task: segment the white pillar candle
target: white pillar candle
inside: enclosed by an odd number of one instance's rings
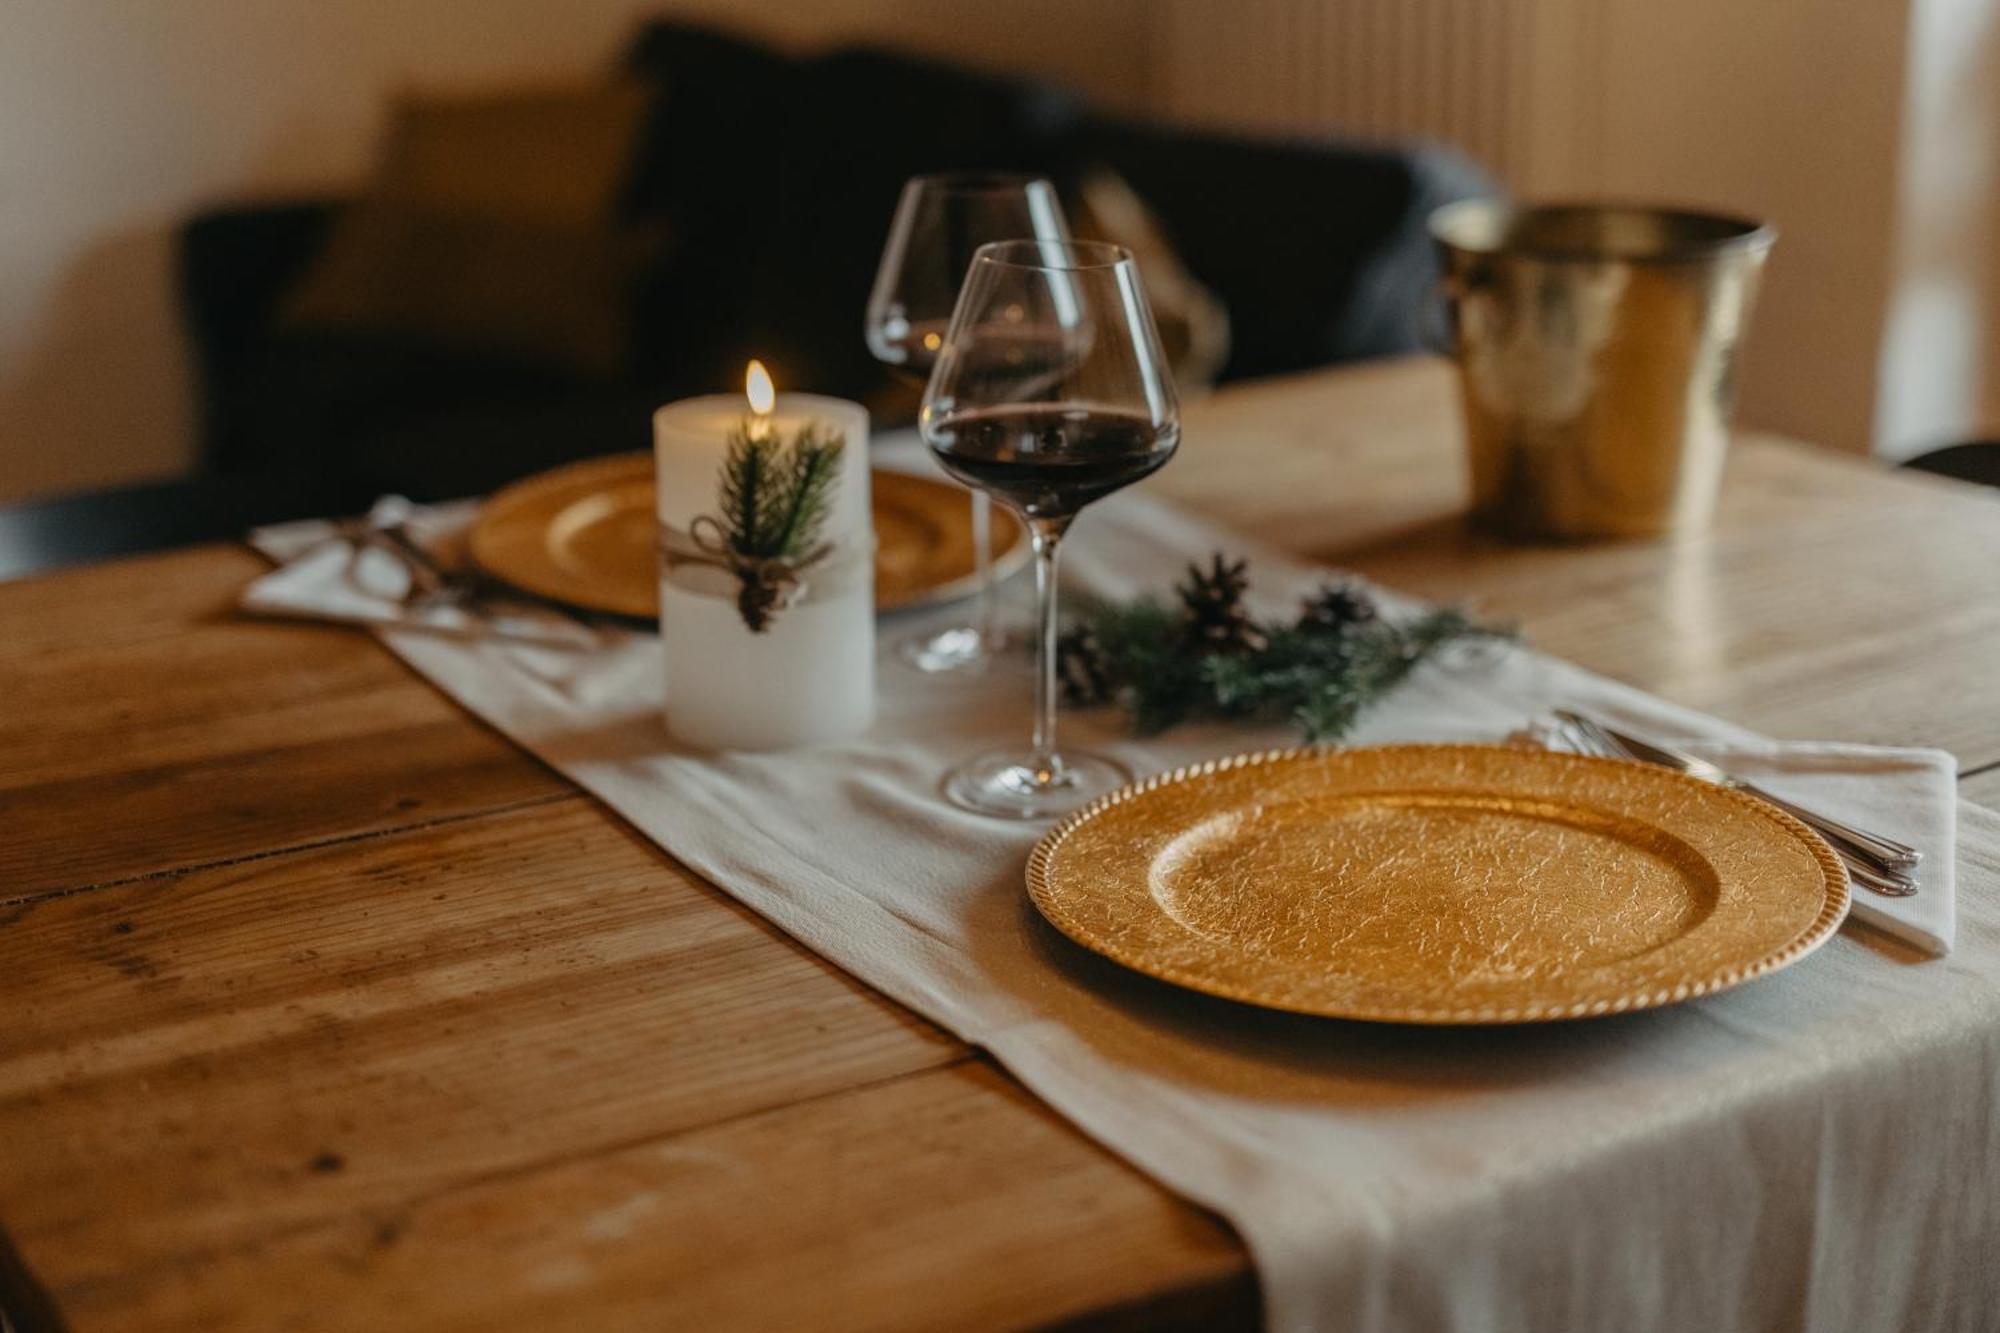
[[[827,558],[804,572],[805,592],[758,633],[747,627],[736,601],[740,581],[731,571],[684,563],[661,571],[661,628],[666,666],[666,723],[673,735],[691,745],[714,750],[768,750],[827,743],[856,735],[871,725],[874,709],[873,533],[869,491],[868,414],[860,404],[816,395],[785,393],[758,424],[784,443],[809,424],[840,433],[846,442],[821,539],[833,547]],[[667,404],[654,413],[658,519],[664,531],[686,534],[696,517],[716,514],[718,487],[730,439],[753,415],[744,396],[714,395]]]

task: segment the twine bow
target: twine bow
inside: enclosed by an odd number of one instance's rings
[[[754,633],[764,633],[778,613],[797,604],[809,593],[811,585],[805,574],[824,563],[834,550],[832,542],[821,542],[798,555],[759,556],[743,554],[731,545],[721,521],[708,514],[694,518],[685,533],[664,527],[661,539],[662,556],[669,571],[689,565],[722,569],[738,581],[737,606],[746,626]]]

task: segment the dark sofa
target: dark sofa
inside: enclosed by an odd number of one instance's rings
[[[326,237],[338,201],[218,210],[192,220],[182,238],[182,295],[202,377],[204,465],[215,472],[319,477],[332,504],[354,506],[387,489],[422,498],[476,492],[568,458],[647,445],[647,413],[663,400],[732,386],[752,354],[784,367],[793,386],[869,399],[883,378],[861,341],[861,315],[899,186],[912,173],[970,165],[1043,170],[1062,182],[1093,166],[1110,167],[1152,206],[1187,265],[1230,309],[1234,347],[1224,377],[1256,376],[1416,348],[1416,313],[1434,272],[1421,220],[1433,206],[1485,187],[1477,172],[1440,150],[1246,141],[1105,117],[1065,90],[862,49],[797,61],[728,35],[664,22],[645,28],[628,55],[630,67],[658,90],[625,198],[631,214],[662,219],[672,242],[631,291],[632,343],[623,372],[607,378],[431,347],[279,331],[273,316]]]
[[[356,510],[388,490],[421,499],[477,493],[569,458],[647,447],[650,409],[672,398],[732,387],[752,354],[782,368],[786,385],[873,401],[886,382],[861,339],[862,311],[901,182],[918,172],[970,167],[1042,170],[1063,185],[1096,168],[1115,171],[1147,202],[1188,269],[1227,305],[1233,344],[1223,379],[1266,375],[1418,348],[1418,312],[1436,272],[1422,220],[1441,203],[1489,188],[1481,173],[1446,151],[1420,146],[1366,146],[1326,139],[1270,141],[1175,129],[1104,114],[1067,90],[865,48],[794,59],[735,36],[662,20],[641,30],[623,60],[650,90],[649,109],[622,196],[626,219],[657,223],[669,241],[626,293],[629,342],[616,373],[596,373],[410,340],[289,329],[279,316],[334,228],[344,201],[324,199],[218,208],[191,219],[180,234],[178,291],[198,365],[201,442],[198,476],[124,497],[105,512],[125,513],[138,498],[231,525],[303,512]],[[154,545],[129,524],[90,526],[74,499],[31,517],[53,561]],[[180,520],[153,529],[187,536]]]

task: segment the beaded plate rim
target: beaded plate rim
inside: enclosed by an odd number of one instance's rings
[[[1525,749],[1581,765],[1636,770],[1734,802],[1765,820],[1809,851],[1821,869],[1826,894],[1814,919],[1792,939],[1762,955],[1678,983],[1585,1000],[1503,1006],[1490,1005],[1374,1007],[1301,1003],[1277,994],[1192,973],[1102,936],[1073,917],[1052,876],[1054,860],[1066,841],[1108,811],[1162,788],[1232,770],[1353,754],[1521,751],[1522,746],[1437,743],[1407,743],[1377,746],[1306,745],[1245,752],[1181,766],[1128,784],[1065,816],[1040,838],[1027,859],[1026,882],[1031,901],[1046,921],[1074,943],[1134,971],[1197,992],[1272,1010],[1345,1020],[1425,1026],[1498,1026],[1592,1018],[1663,1007],[1726,990],[1794,964],[1830,939],[1845,919],[1852,901],[1846,870],[1826,842],[1796,818],[1747,794],[1635,761]]]

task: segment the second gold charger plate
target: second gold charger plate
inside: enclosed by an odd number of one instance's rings
[[[1498,1024],[1576,1018],[1654,1007],[1717,991],[1797,961],[1832,935],[1848,910],[1848,881],[1830,849],[1793,818],[1742,794],[1638,764],[1507,747],[1411,745],[1265,752],[1184,768],[1118,791],[1053,827],[1031,854],[1027,882],[1036,908],[1068,937],[1137,971],[1206,993],[1282,1010],[1353,1019],[1416,1024]]]
[[[484,503],[467,540],[472,559],[488,574],[537,596],[591,610],[639,618],[653,618],[658,612],[653,461],[650,454],[637,453],[587,460],[534,476],[497,492]],[[871,497],[877,545],[875,565],[876,603],[879,610],[902,610],[949,601],[975,592],[974,554],[966,492],[941,480],[879,469],[871,473]],[[1020,521],[996,506],[994,533],[996,575],[1003,578],[1024,564],[1030,553]]]

